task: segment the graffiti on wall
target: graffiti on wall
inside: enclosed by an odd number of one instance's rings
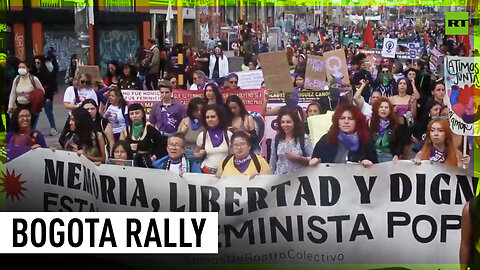
[[[25,48],[24,35],[23,35],[16,33],[15,34],[15,53],[17,57],[21,60],[25,60]]]
[[[107,63],[111,60],[115,60],[121,63],[130,62],[134,60],[136,51],[140,45],[141,38],[138,30],[101,30],[99,37],[99,53],[100,57],[99,61],[100,71],[102,75],[106,74],[107,67]],[[129,29],[135,28],[134,26]]]
[[[63,71],[67,70],[70,65],[70,61],[71,55],[77,53],[78,43],[78,39],[74,32],[55,32],[44,32],[44,40],[43,53],[45,56],[51,46],[56,50],[57,61],[59,65],[59,70]]]

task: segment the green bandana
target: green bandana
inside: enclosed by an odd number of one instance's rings
[[[382,74],[382,84],[383,86],[387,86],[388,85],[390,81],[389,76],[388,74]]]
[[[142,134],[143,133],[144,123],[142,122],[138,122],[140,123],[132,123],[132,133],[135,139],[138,140]]]

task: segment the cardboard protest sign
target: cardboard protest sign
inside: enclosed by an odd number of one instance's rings
[[[387,38],[385,38],[384,41],[382,51],[382,57],[395,58],[395,56],[397,48],[397,39]]]
[[[286,51],[280,51],[276,52],[263,53],[259,55],[260,60],[262,64],[262,68],[265,84],[268,89],[271,89],[275,92],[293,92],[293,82],[291,77],[288,63],[286,53]]]
[[[337,80],[341,78],[342,85],[348,85],[350,84],[345,53],[343,49],[339,49],[337,50],[329,51],[324,53],[324,58],[325,68],[327,79],[329,83],[334,76]]]
[[[262,82],[264,81],[263,74],[262,70],[247,70],[249,71],[236,72],[236,73],[238,77],[238,86],[242,89],[260,89],[261,87]]]
[[[78,66],[77,71],[78,72],[82,72],[88,74],[92,77],[92,82],[102,82],[103,80],[100,74],[100,71],[98,66],[85,65],[83,66]]]
[[[474,97],[474,93],[478,93],[480,86],[479,70],[480,66],[479,63],[474,61],[474,57],[463,57],[447,56],[445,59],[445,86],[447,94],[446,102],[450,110],[449,114],[450,126],[453,132],[460,135],[479,136],[480,134],[478,117],[475,117],[475,112],[480,105],[480,104],[476,102],[480,101]]]
[[[305,79],[304,88],[310,90],[328,90],[328,83],[326,77],[325,64],[322,56],[317,56],[309,55],[307,58],[306,72]]]

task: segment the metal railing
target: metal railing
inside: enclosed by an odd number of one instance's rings
[[[43,8],[62,9],[72,9],[73,11],[74,2],[76,1],[60,0],[40,0],[40,7]]]
[[[105,3],[105,10],[109,11],[126,12],[134,12],[135,10],[135,1],[133,0],[106,0]]]

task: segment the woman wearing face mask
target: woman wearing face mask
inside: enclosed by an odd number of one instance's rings
[[[86,109],[80,107],[73,110],[70,117],[69,126],[69,130],[66,135],[63,142],[61,144],[66,151],[75,152],[80,156],[82,154],[90,160],[98,165],[100,163],[104,163],[106,158],[104,139],[102,133],[96,131],[91,117],[89,113]]]
[[[216,83],[212,82],[213,83],[209,83],[205,86],[204,95],[204,100],[205,100],[207,104],[211,105],[213,104],[224,105],[224,102],[222,94],[221,94],[219,86]]]
[[[210,79],[218,80],[219,78],[224,77],[229,73],[229,63],[227,58],[223,53],[221,47],[217,45],[214,49],[213,53],[210,55],[209,68]]]
[[[315,147],[313,153],[310,165],[315,166],[321,163],[358,163],[367,168],[378,162],[377,155],[374,146],[374,144],[368,131],[365,117],[358,108],[352,105],[341,105],[336,108],[332,121],[332,125],[328,133],[322,137]]]
[[[377,78],[374,83],[374,90],[377,91],[381,92],[383,97],[384,96],[389,97],[393,95],[394,89],[394,84],[393,75],[389,67],[382,66],[382,67],[377,75]]]
[[[223,106],[216,104],[210,104],[205,107],[202,114],[204,125],[207,130],[200,133],[197,139],[197,143],[194,155],[197,159],[205,158],[204,159],[201,166],[203,172],[209,174],[215,174],[221,161],[229,154],[229,146],[232,133],[227,130],[227,126],[226,113]]]
[[[8,108],[6,113],[11,114],[16,107],[21,105],[28,108],[31,106],[30,102],[29,95],[34,89],[39,88],[45,91],[39,79],[29,73],[28,68],[25,62],[20,62],[18,66],[18,76],[14,79],[11,90],[10,94]],[[31,124],[34,129],[38,118],[39,114],[33,114]]]
[[[297,114],[296,111],[288,110],[279,113],[277,119],[278,131],[271,149],[270,162],[273,174],[285,174],[299,169],[308,166],[313,149],[309,136],[304,133],[302,123]]]
[[[407,112],[411,112],[412,117],[415,119],[417,111],[417,100],[420,96],[418,92],[414,93],[411,85],[409,80],[405,77],[398,80],[397,85],[397,94],[390,97],[390,100],[394,106],[394,110],[398,119],[399,119],[400,123],[403,123],[403,117]]]
[[[129,117],[129,124],[121,134],[120,136],[120,140],[124,140],[129,143],[134,154],[135,167],[145,167],[152,168],[152,161],[162,158],[167,155],[166,147],[167,145],[167,137],[161,135],[159,131],[153,126],[147,123],[145,111],[142,105],[135,102],[128,107]]]
[[[188,105],[187,112],[187,117],[182,120],[179,126],[179,132],[184,136],[186,143],[186,154],[189,159],[194,159],[194,153],[197,139],[201,132],[205,131],[205,127],[203,126],[202,113],[204,106],[206,105],[204,100],[198,97],[191,99]]]
[[[427,129],[427,133],[424,144],[421,150],[417,153],[416,157],[412,160],[416,165],[420,165],[422,160],[429,160],[434,163],[440,163],[452,166],[459,167],[467,166],[470,162],[470,157],[467,155],[463,155],[455,146],[453,139],[453,133],[450,128],[448,120],[444,119],[434,119],[429,125]]]
[[[31,71],[31,74],[39,79],[45,91],[45,101],[44,110],[50,125],[50,135],[53,136],[57,134],[54,112],[53,114],[53,98],[55,93],[56,83],[56,77],[53,68],[51,73],[45,63],[45,57],[38,55],[34,57],[34,67]],[[56,61],[53,61],[57,67],[56,66],[56,70],[58,70],[58,66]]]
[[[98,107],[94,100],[88,99],[83,102],[81,106],[88,111],[93,121],[94,130],[97,132],[102,134],[105,140],[104,142],[106,146],[108,155],[113,156],[110,150],[115,142],[112,126],[110,122],[106,118],[102,118],[98,110]]]
[[[396,141],[395,132],[397,125],[397,119],[393,110],[393,106],[387,97],[380,97],[373,105],[373,112],[370,124],[370,134],[375,144],[375,150],[376,150],[379,163],[391,161],[394,159],[398,159],[398,155],[402,153],[402,149],[398,149]]]

